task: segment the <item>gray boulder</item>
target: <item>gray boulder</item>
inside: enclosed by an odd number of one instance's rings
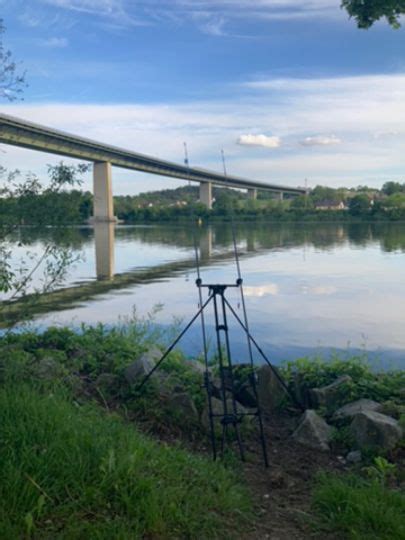
[[[355,451],[350,451],[346,456],[346,461],[349,463],[355,464],[356,463],[360,463],[362,460],[362,456],[361,451],[357,450],[353,450]]]
[[[316,408],[321,406],[325,407],[329,410],[335,409],[344,396],[347,385],[353,380],[349,375],[343,375],[330,384],[320,388],[311,389],[310,394],[312,406]]]
[[[162,355],[162,353],[157,347],[153,347],[143,354],[125,369],[124,374],[126,380],[129,384],[133,384],[140,381],[144,377],[152,370]]]
[[[314,410],[306,410],[302,417],[298,426],[292,435],[293,439],[306,446],[322,451],[329,451],[329,443],[331,439],[333,431],[332,427],[327,424]]]
[[[186,424],[193,422],[198,422],[199,418],[198,412],[194,402],[190,395],[184,392],[180,393],[174,393],[168,397],[168,405],[171,410],[178,416],[182,418]]]
[[[184,364],[185,363],[186,367],[196,374],[201,376],[203,379],[205,372],[205,364],[202,362],[198,360],[185,360]]]
[[[357,414],[364,411],[371,411],[380,412],[383,407],[380,403],[369,399],[359,399],[359,400],[349,403],[341,407],[333,414],[332,419],[335,421],[353,417]]]
[[[311,404],[310,393],[310,389],[307,382],[306,382],[302,373],[297,372],[293,374],[293,391],[296,401],[301,404],[305,409],[310,408]]]
[[[351,424],[350,429],[358,447],[361,449],[381,449],[388,450],[394,448],[401,438],[403,433],[399,424],[395,419],[377,412],[371,411],[362,411],[355,416]]]
[[[59,379],[63,377],[68,373],[61,363],[56,360],[50,356],[46,356],[41,358],[37,364],[33,368],[33,372],[34,376],[40,379],[48,381],[55,380]]]
[[[279,408],[286,397],[286,391],[274,373],[273,369],[267,365],[262,365],[257,372],[257,390],[259,403],[264,413],[270,413]]]

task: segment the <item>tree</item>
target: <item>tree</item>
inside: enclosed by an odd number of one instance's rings
[[[366,214],[369,212],[371,205],[369,197],[365,194],[359,194],[354,196],[354,197],[350,199],[348,207],[350,215],[355,216],[361,216]]]
[[[2,18],[0,20],[0,97],[8,99],[9,101],[13,101],[17,99],[18,95],[22,93],[23,89],[26,85],[25,80],[25,72],[22,73],[18,73],[18,67],[15,61],[13,60],[11,51],[6,48],[3,44],[2,37],[5,31],[5,29]]]
[[[36,176],[29,172],[24,180],[18,171],[10,173],[0,167],[0,292],[6,301],[0,302],[0,315],[3,319],[3,325],[12,326],[16,321],[8,321],[8,309],[13,301],[31,299],[26,304],[26,319],[30,316],[30,302],[36,302],[41,294],[45,293],[62,284],[70,267],[77,259],[68,243],[61,244],[53,238],[47,240],[41,250],[31,248],[29,240],[25,240],[20,228],[21,224],[28,224],[31,231],[50,224],[59,230],[66,225],[71,215],[71,199],[66,197],[68,193],[65,189],[81,183],[81,175],[88,169],[88,165],[71,166],[61,163],[55,166],[48,166],[49,183],[45,187]],[[13,247],[17,244],[24,254],[17,260],[13,253]],[[34,277],[39,273],[40,279]]]
[[[381,190],[385,195],[389,196],[396,193],[400,193],[404,191],[405,191],[405,187],[404,185],[397,182],[390,181],[388,182],[387,182],[383,185]]]
[[[399,20],[401,15],[405,14],[405,0],[342,0],[342,7],[346,9],[350,16],[355,19],[359,28],[366,29],[370,28],[376,21],[382,18],[386,18],[389,24],[395,28],[399,28],[400,24]]]

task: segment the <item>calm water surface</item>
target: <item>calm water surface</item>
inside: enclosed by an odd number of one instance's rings
[[[306,354],[326,353],[332,349],[341,352],[366,351],[375,360],[405,368],[405,224],[355,225],[315,224],[300,225],[283,224],[237,225],[237,239],[251,330],[271,359],[276,362]],[[81,261],[70,272],[62,298],[58,296],[49,312],[36,315],[35,323],[39,326],[66,324],[77,325],[81,322],[113,324],[121,318],[131,316],[134,309],[142,316],[152,311],[157,304],[162,304],[155,321],[163,327],[180,318],[186,323],[198,309],[192,226],[188,225],[171,226],[166,224],[154,226],[117,226],[101,225],[96,228],[66,229],[64,237],[81,257]],[[232,251],[232,235],[229,223],[198,228],[197,241],[201,257],[202,278],[207,283],[234,282],[237,276]],[[245,341],[235,322],[231,322],[231,337],[235,354],[241,362],[246,358]],[[181,345],[190,355],[201,352],[200,326],[196,325]],[[30,238],[31,250],[39,252],[47,238],[56,232],[49,230]],[[229,290],[228,297],[239,313],[237,290]],[[212,319],[210,310],[207,314],[212,343]],[[15,260],[22,254],[16,243],[14,247]]]

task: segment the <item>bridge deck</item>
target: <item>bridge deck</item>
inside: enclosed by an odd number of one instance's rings
[[[249,188],[296,194],[305,194],[305,188],[296,188],[284,185],[272,184],[251,180],[234,176],[225,176],[215,172],[193,167],[193,168],[134,152],[81,137],[43,126],[4,114],[0,114],[0,142],[6,144],[17,146],[93,162],[109,162],[113,165],[118,167],[198,182],[211,182],[218,185],[241,188]]]

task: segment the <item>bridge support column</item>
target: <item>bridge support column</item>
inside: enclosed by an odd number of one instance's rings
[[[252,200],[256,200],[257,198],[257,189],[253,188],[249,188],[247,192],[248,194],[248,198]]]
[[[200,182],[199,199],[201,203],[205,205],[208,209],[212,209],[212,183],[210,182]]]
[[[96,263],[96,275],[98,280],[112,279],[114,276],[114,254],[115,232],[115,223],[111,222],[95,222],[94,225],[95,249]]]
[[[116,222],[117,220],[114,215],[112,185],[112,178],[111,163],[107,162],[95,162],[93,166],[93,193],[94,197],[93,222]]]
[[[284,199],[284,194],[283,192],[279,192],[278,197],[279,201],[283,201]]]

